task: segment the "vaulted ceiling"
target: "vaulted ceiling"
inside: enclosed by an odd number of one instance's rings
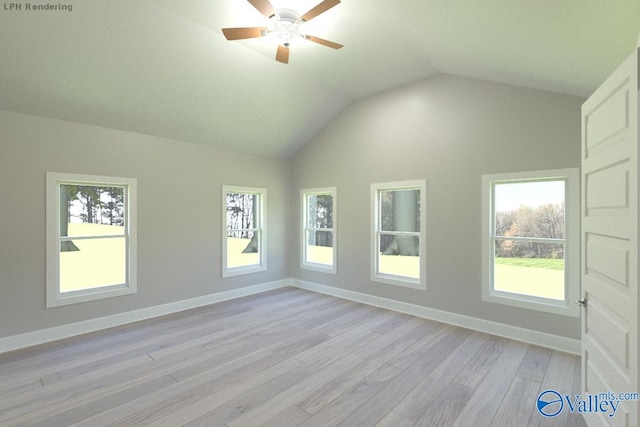
[[[304,32],[345,45],[339,51],[306,41],[292,47],[288,66],[274,60],[276,48],[267,38],[228,42],[222,34],[222,27],[266,26],[269,21],[245,0],[62,0],[51,5],[72,5],[72,12],[27,10],[24,2],[21,10],[8,10],[8,1],[0,12],[0,109],[10,110],[245,151],[270,156],[290,157],[351,103],[369,95],[443,73],[481,79],[586,97],[635,48],[640,30],[640,0],[346,0],[304,25]],[[271,0],[275,8],[288,7],[304,13],[320,0]]]

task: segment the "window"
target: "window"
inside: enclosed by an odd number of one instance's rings
[[[543,171],[483,176],[483,299],[490,301],[573,316],[579,316],[578,306],[572,302],[579,298],[579,181],[577,169]]]
[[[48,172],[47,177],[47,276],[46,281],[47,307],[52,307],[134,293],[137,289],[136,282],[136,179],[54,173]]]
[[[372,281],[398,285],[419,289],[426,289],[425,243],[424,234],[426,219],[424,201],[426,182],[422,180],[382,184],[372,184],[371,188],[373,234],[372,263]]]
[[[336,188],[302,190],[303,210],[302,258],[301,267],[307,269],[336,273],[336,241],[335,228],[336,194]]]
[[[223,225],[226,235],[222,240],[223,248],[222,277],[228,277],[257,272],[266,271],[264,216],[265,209],[266,189],[258,188],[223,186],[223,204],[225,211],[223,215]]]

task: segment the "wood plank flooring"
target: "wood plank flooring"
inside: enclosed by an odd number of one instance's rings
[[[557,417],[545,420],[534,407],[538,393],[549,388],[568,394],[580,392],[579,357],[531,345],[293,288],[286,288],[32,348],[0,355],[0,426],[277,426],[394,426],[585,426],[581,417],[564,411]]]

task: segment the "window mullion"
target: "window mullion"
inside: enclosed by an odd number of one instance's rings
[[[492,238],[496,240],[507,241],[514,241],[529,242],[552,243],[562,243],[566,242],[566,238],[545,238],[512,236],[495,236]]]
[[[396,231],[380,231],[378,232],[382,235],[403,236],[420,236],[420,232],[397,231]]]
[[[109,239],[126,237],[128,235],[126,234],[120,234],[118,235],[106,235],[84,236],[59,236],[60,241],[86,240],[97,239]]]

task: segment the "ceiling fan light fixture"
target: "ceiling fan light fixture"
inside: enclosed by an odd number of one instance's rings
[[[271,18],[272,24],[270,28],[266,33],[269,36],[279,44],[288,47],[293,40],[297,40],[301,38],[299,26],[300,15],[295,11],[291,9],[278,9]]]

